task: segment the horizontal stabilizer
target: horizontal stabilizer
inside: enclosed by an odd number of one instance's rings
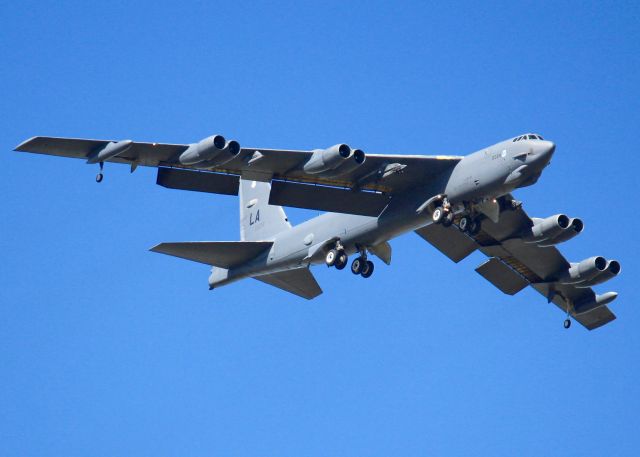
[[[210,265],[228,269],[241,265],[257,257],[264,252],[271,248],[274,242],[268,241],[244,241],[228,242],[222,241],[220,242],[178,242],[162,243],[150,249],[152,251]]]
[[[431,244],[452,260],[457,263],[475,251],[480,246],[471,238],[464,234],[454,227],[445,227],[440,224],[432,224],[414,231],[420,236]]]
[[[253,278],[291,293],[306,299],[311,299],[321,294],[322,290],[315,279],[313,275],[307,267],[259,276]]]
[[[526,287],[529,283],[529,282],[507,265],[497,258],[492,257],[476,269],[477,272],[505,294],[514,295]]]
[[[167,188],[230,195],[238,195],[239,183],[239,176],[218,173],[198,172],[185,170],[174,168],[159,168],[157,175],[157,184]]]
[[[279,181],[273,181],[271,185],[271,192],[268,204],[331,212],[361,215],[374,217],[379,215],[389,202],[389,197],[379,193],[364,191],[354,191],[349,189]]]

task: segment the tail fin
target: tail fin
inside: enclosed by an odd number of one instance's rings
[[[272,239],[276,234],[292,228],[283,209],[281,206],[269,205],[269,196],[271,189],[271,185],[265,182],[240,179],[239,193],[240,207],[240,228],[241,240],[255,241]]]

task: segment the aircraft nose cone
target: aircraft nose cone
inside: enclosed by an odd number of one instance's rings
[[[533,148],[534,155],[533,162],[544,166],[550,161],[553,154],[555,150],[555,145],[552,141],[543,140],[537,142]]]
[[[544,141],[539,142],[541,143],[539,147],[540,149],[540,154],[543,156],[548,160],[550,159],[554,152],[556,147],[554,143],[553,142],[544,140]]]

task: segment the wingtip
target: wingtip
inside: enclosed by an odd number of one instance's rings
[[[15,151],[21,152],[28,151],[25,147],[26,147],[26,145],[37,138],[39,137],[35,136],[33,137],[31,137],[26,140],[25,140],[15,147],[14,150]]]
[[[165,243],[160,243],[156,245],[150,248],[149,247],[149,251],[159,253],[157,252],[161,252],[161,246]]]

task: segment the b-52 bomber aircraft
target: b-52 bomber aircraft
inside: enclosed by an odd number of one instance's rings
[[[368,279],[375,269],[369,253],[390,265],[391,255],[390,239],[412,230],[456,263],[478,249],[489,258],[475,270],[505,294],[514,295],[529,285],[566,313],[565,328],[571,325],[571,316],[590,331],[616,319],[607,305],[617,297],[616,291],[597,295],[591,288],[620,274],[620,263],[597,255],[576,263],[568,262],[554,246],[578,235],[585,227],[580,219],[558,214],[544,218],[530,218],[510,192],[536,183],[555,151],[555,144],[529,132],[500,142],[466,156],[438,156],[366,154],[345,144],[310,151],[246,148],[217,134],[191,144],[172,144],[67,138],[35,137],[22,142],[15,150],[83,159],[101,167],[95,180],[102,181],[104,162],[129,163],[132,173],[138,165],[157,167],[157,184],[169,188],[240,196],[240,241],[165,242],[150,250],[213,266],[208,282],[211,290],[244,278],[253,278],[310,300],[323,292],[308,267],[323,263],[340,271],[347,266],[349,255],[356,255],[350,266],[352,273]],[[319,210],[327,213],[292,227],[281,206]]]

